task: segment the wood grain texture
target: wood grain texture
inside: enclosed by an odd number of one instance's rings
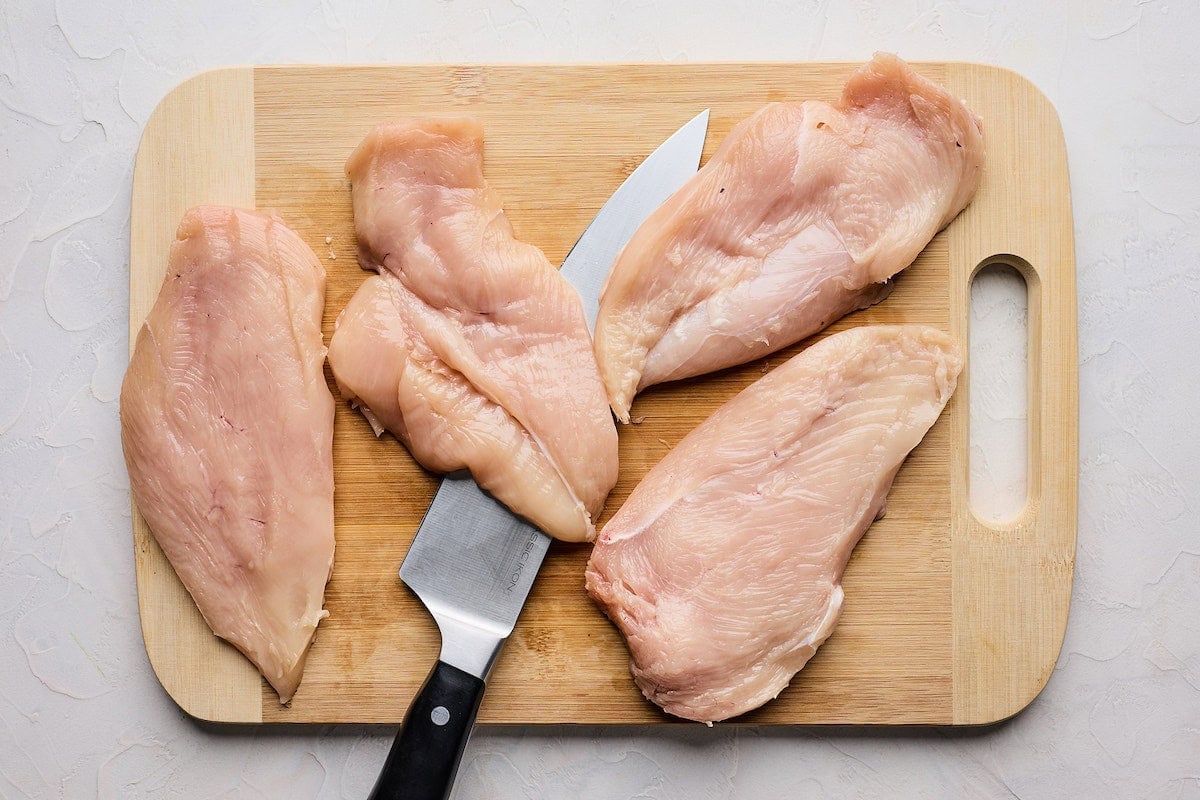
[[[181,84],[159,104],[146,125],[137,155],[133,181],[131,224],[130,348],[153,304],[166,271],[169,249],[182,216],[189,207],[203,202],[253,207],[255,202],[253,172],[246,166],[253,163],[253,75],[249,70],[231,69],[204,73]],[[236,649],[213,635],[134,506],[132,516],[139,604],[144,639],[152,666],[164,687],[181,707],[197,718],[257,723],[262,720],[260,674]]]
[[[1054,665],[1065,627],[1074,557],[1077,455],[1074,260],[1065,153],[1057,118],[1043,96],[1017,75],[995,68],[964,64],[920,64],[920,72],[949,86],[985,119],[988,154],[984,183],[976,200],[901,276],[887,302],[839,321],[829,332],[867,323],[925,322],[950,330],[967,349],[970,281],[979,265],[997,257],[1021,268],[1030,285],[1030,503],[1017,522],[999,528],[981,525],[968,508],[969,366],[946,412],[898,473],[885,518],[874,524],[856,550],[845,575],[846,609],[832,637],[778,699],[738,720],[745,723],[980,724],[1010,716],[1034,697]],[[356,265],[346,158],[373,123],[403,116],[468,113],[481,119],[488,137],[485,170],[520,238],[538,245],[558,264],[604,200],[657,144],[700,109],[713,109],[705,158],[736,122],[769,100],[835,99],[853,64],[658,64],[577,66],[265,67],[200,75],[167,97],[146,129],[135,173],[131,267],[131,333],[141,324],[162,278],[167,248],[184,207],[196,202],[232,202],[274,209],[310,243],[329,271],[324,333],[366,275]],[[208,632],[136,514],[134,529],[144,634],[158,676],[183,709],[202,719],[293,722],[398,722],[437,654],[437,629],[395,573],[436,484],[391,437],[377,441],[361,416],[339,403],[335,427],[337,553],[322,623],[298,694],[285,708],[247,662]],[[619,636],[584,594],[582,576],[589,548],[554,543],[515,632],[498,662],[479,716],[482,723],[654,723],[672,721],[643,699],[628,674],[627,655]],[[620,428],[621,476],[602,521],[618,508],[644,473],[725,399],[798,351],[795,346],[753,364],[647,391],[632,407],[639,424]],[[186,152],[181,168],[165,169],[162,154]]]
[[[1057,116],[1049,101],[1030,83],[1014,73],[979,66],[961,65],[948,78],[948,87],[977,107],[1017,110],[1001,119],[1008,130],[988,126],[988,175],[974,204],[964,212],[961,229],[950,239],[952,272],[951,305],[969,309],[971,266],[999,262],[1015,267],[1026,279],[1029,312],[1028,501],[1024,510],[1006,525],[988,525],[973,516],[968,505],[969,467],[966,448],[952,451],[954,619],[954,723],[969,723],[1004,719],[1024,709],[1048,681],[1063,640],[1073,574],[1077,515],[1078,419],[1076,295],[1073,234],[1063,135]],[[951,332],[967,342],[966,314],[952,316]],[[969,422],[965,413],[953,418],[957,437],[966,442]],[[969,367],[957,401],[966,409],[970,390]],[[1036,177],[1032,180],[1003,180],[1004,175]],[[1068,215],[1062,224],[1048,224],[1061,213]],[[998,175],[1001,165],[1014,165]]]

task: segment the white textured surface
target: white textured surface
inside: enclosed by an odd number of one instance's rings
[[[877,47],[917,59],[963,59],[996,63],[1023,72],[1047,93],[1062,117],[1071,161],[1080,293],[1081,471],[1079,542],[1073,607],[1061,659],[1045,693],[1012,722],[985,730],[492,728],[479,731],[469,745],[456,798],[698,798],[765,797],[1200,798],[1200,502],[1196,309],[1200,308],[1200,10],[1192,0],[1015,0],[704,3],[679,0],[437,2],[416,4],[301,2],[123,2],[19,0],[0,4],[0,466],[0,797],[364,798],[388,748],[392,731],[372,728],[238,729],[196,725],[173,706],[149,670],[138,625],[129,530],[128,488],[120,453],[116,398],[126,358],[127,271],[131,166],[141,129],[157,101],[183,78],[208,67],[261,62],[722,60],[864,59]],[[982,315],[1017,313],[997,299]],[[1001,402],[988,414],[1011,416]]]

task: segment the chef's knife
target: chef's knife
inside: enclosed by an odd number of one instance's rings
[[[483,693],[486,678],[503,644],[512,631],[547,550],[551,538],[482,491],[468,474],[445,476],[400,567],[400,579],[420,598],[437,623],[443,641],[438,661],[409,708],[369,800],[443,800],[448,796]],[[643,220],[696,172],[705,139],[709,113],[706,109],[674,133],[629,176],[603,206],[565,259],[560,272],[580,292],[589,327],[594,326],[601,287],[616,256]]]

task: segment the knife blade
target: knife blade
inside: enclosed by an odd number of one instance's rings
[[[410,706],[369,800],[447,798],[491,669],[503,645],[513,629],[550,544],[550,537],[481,490],[467,473],[447,475],[440,484],[400,568],[400,579],[417,595],[436,622],[442,638],[440,657]],[[589,328],[594,326],[601,290],[611,264],[644,219],[696,172],[706,136],[709,113],[707,109],[678,129],[639,165],[604,204],[564,260],[560,272],[580,293]]]

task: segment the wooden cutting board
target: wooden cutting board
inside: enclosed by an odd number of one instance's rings
[[[982,724],[1006,718],[1026,706],[1048,680],[1062,643],[1073,575],[1077,495],[1077,356],[1073,234],[1065,150],[1058,118],[1048,101],[1025,79],[996,67],[929,62],[918,69],[965,100],[986,121],[986,179],[972,205],[900,276],[889,300],[833,326],[920,321],[947,329],[967,347],[970,281],[979,266],[995,260],[1017,266],[1029,289],[1029,501],[1012,524],[987,526],[973,515],[968,504],[970,366],[945,413],[900,471],[885,516],[869,530],[845,571],[845,612],[833,635],[778,699],[739,720],[748,723]],[[366,275],[356,265],[349,188],[343,162],[367,130],[378,121],[411,115],[472,114],[482,120],[487,136],[486,171],[521,239],[536,244],[558,264],[604,200],[658,143],[701,109],[712,108],[706,158],[735,123],[769,100],[834,99],[855,64],[770,64],[257,67],[212,71],[187,80],[164,99],[146,126],[136,161],[132,202],[130,340],[155,300],[179,218],[194,203],[221,203],[273,209],[311,244],[329,271],[324,333]],[[397,579],[397,568],[436,484],[392,438],[376,439],[363,419],[340,402],[335,427],[337,559],[301,690],[284,708],[247,660],[209,632],[135,509],[133,528],[141,619],[148,655],[163,686],[187,713],[206,720],[246,722],[398,722],[437,654],[438,638],[430,618]],[[582,577],[589,547],[555,544],[492,678],[478,719],[485,723],[660,723],[670,719],[644,700],[629,677],[623,641],[584,594]],[[607,503],[606,520],[653,463],[725,399],[797,351],[793,347],[761,362],[645,393],[632,410],[642,423],[620,428],[621,480]]]

